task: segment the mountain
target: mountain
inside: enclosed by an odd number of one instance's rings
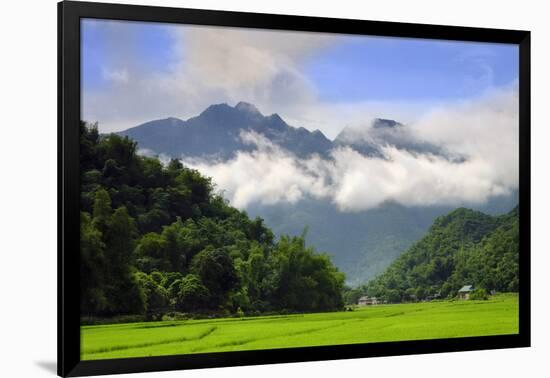
[[[305,199],[293,204],[283,203],[272,205],[250,205],[247,211],[252,217],[259,216],[265,220],[266,225],[272,229],[277,237],[285,234],[298,235],[304,231],[304,225],[307,225],[306,241],[309,245],[313,245],[319,250],[330,254],[332,260],[346,275],[347,284],[354,286],[368,281],[384,271],[391,263],[427,232],[436,218],[452,211],[456,207],[450,206],[424,206],[408,207],[391,202],[387,202],[376,208],[360,212],[340,212],[335,205],[326,201],[311,199]],[[486,204],[477,206],[476,209],[495,216],[508,212],[518,202],[518,193],[512,195],[492,197]]]
[[[210,106],[199,115],[185,121],[173,117],[151,121],[118,133],[123,136],[127,136],[138,142],[140,148],[149,150],[155,154],[165,154],[176,158],[185,157],[215,158],[225,160],[232,158],[238,151],[252,151],[257,147],[242,140],[241,132],[254,132],[263,136],[270,142],[288,151],[301,158],[306,158],[315,153],[327,158],[331,150],[340,147],[349,147],[364,155],[375,157],[384,158],[383,147],[389,146],[415,153],[428,153],[447,157],[446,152],[440,148],[427,142],[416,140],[408,127],[396,121],[387,119],[376,119],[362,127],[345,127],[332,142],[319,130],[310,131],[302,127],[297,128],[289,125],[276,113],[265,117],[252,103],[240,102],[233,107],[223,103]]]
[[[257,147],[246,143],[240,138],[242,131],[252,131],[301,158],[316,154],[329,158],[331,149],[342,147],[352,148],[362,154],[378,158],[385,158],[384,147],[390,146],[416,154],[428,153],[444,157],[450,160],[458,160],[462,157],[452,155],[440,147],[417,139],[408,126],[394,120],[378,118],[360,127],[345,127],[333,141],[327,139],[319,130],[311,132],[303,128],[296,128],[289,125],[276,113],[265,117],[254,105],[241,101],[234,107],[224,104],[211,105],[199,115],[185,121],[175,118],[152,121],[119,133],[138,141],[138,148],[151,150],[157,154],[166,154],[172,157],[211,157],[227,160],[240,151],[250,151]],[[306,225],[308,229],[306,237],[308,244],[330,254],[338,267],[345,272],[348,284],[355,285],[366,282],[385,270],[396,258],[427,232],[434,219],[451,211],[455,206],[435,206],[407,207],[392,203],[386,203],[375,209],[359,212],[342,212],[326,200],[307,198],[293,204],[282,203],[271,205],[252,204],[246,209],[249,214],[262,217],[278,238],[284,234],[301,235]],[[495,215],[509,211],[517,202],[517,192],[507,196],[495,197],[485,204],[474,208]]]
[[[518,207],[504,215],[493,216],[469,209],[460,208],[436,219],[425,236],[413,245],[390,265],[387,270],[369,283],[366,290],[369,295],[381,297],[392,302],[415,299],[423,299],[436,293],[444,297],[456,295],[457,290],[466,284],[489,291],[513,292],[518,290],[519,231],[518,224]]]
[[[338,135],[334,141],[334,146],[348,146],[365,155],[384,158],[384,147],[390,146],[413,153],[427,153],[440,156],[451,159],[457,159],[442,148],[428,142],[417,139],[408,127],[394,120],[376,118],[369,124],[352,127],[346,126]]]
[[[224,104],[211,105],[199,115],[185,121],[175,118],[169,118],[151,121],[118,133],[123,136],[127,136],[137,141],[140,148],[150,150],[158,154],[163,153],[175,157],[187,156],[192,157],[212,157],[222,159],[229,159],[238,151],[250,151],[256,147],[246,143],[240,138],[242,131],[253,131],[263,136],[273,143],[291,152],[300,157],[307,157],[314,153],[326,156],[333,143],[318,130],[311,132],[302,127],[296,128],[289,125],[276,113],[265,117],[254,105],[240,101],[235,107]]]

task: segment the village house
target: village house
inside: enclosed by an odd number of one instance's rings
[[[359,298],[358,303],[359,306],[375,305],[379,303],[378,299],[375,297],[363,296]]]
[[[426,297],[427,302],[428,301],[431,301],[441,299],[441,294],[442,293],[438,292],[436,293],[435,293]]]
[[[458,292],[458,297],[459,299],[468,300],[470,296],[470,295],[474,290],[474,289],[473,285],[464,285]]]

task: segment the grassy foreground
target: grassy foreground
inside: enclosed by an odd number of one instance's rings
[[[135,323],[81,327],[82,360],[152,356],[295,347],[409,340],[507,334],[518,333],[518,296],[513,294],[505,294],[494,297],[487,301],[463,301],[384,305],[360,308],[352,312],[318,313],[314,314],[199,320]]]

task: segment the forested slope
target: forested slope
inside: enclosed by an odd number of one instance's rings
[[[463,285],[472,285],[485,291],[514,292],[518,290],[519,231],[518,226],[518,211],[517,207],[506,215],[492,216],[461,207],[445,216],[438,217],[426,235],[391,264],[388,269],[363,287],[346,294],[351,302],[358,296],[365,293],[393,302],[424,299],[431,296],[454,297]]]
[[[156,158],[136,155],[137,143],[128,138],[115,135],[100,136],[96,126],[80,124],[81,140],[80,156],[81,170],[81,311],[83,316],[111,316],[125,314],[140,314],[154,319],[169,311],[192,313],[259,313],[269,311],[319,311],[339,309],[343,304],[341,291],[345,276],[335,268],[328,257],[305,246],[304,237],[283,236],[276,242],[273,235],[260,218],[250,219],[247,214],[232,207],[216,192],[210,179],[174,160],[165,166]]]

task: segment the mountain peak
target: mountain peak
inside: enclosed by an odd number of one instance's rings
[[[372,123],[372,127],[377,129],[380,128],[394,128],[398,127],[403,126],[402,124],[394,120],[378,118],[375,118]]]
[[[211,113],[215,113],[226,110],[227,109],[231,109],[231,107],[226,103],[221,103],[217,104],[214,104],[207,107],[200,115],[203,115]]]
[[[242,101],[240,101],[235,107],[235,109],[244,112],[251,114],[258,115],[262,115],[258,109],[253,104]]]

